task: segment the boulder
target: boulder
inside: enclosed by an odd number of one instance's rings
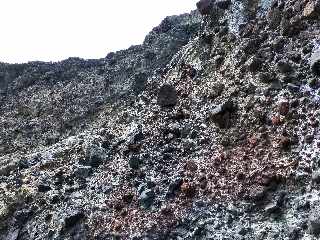
[[[320,233],[320,202],[315,202],[312,207],[312,208],[310,212],[308,226],[309,224],[309,232],[314,235],[318,236]]]
[[[312,71],[315,75],[320,76],[320,50],[316,50],[318,51],[314,51],[311,57],[310,62],[310,66]]]
[[[229,8],[232,3],[231,0],[218,0],[216,3],[217,6],[221,9],[225,10]]]
[[[209,15],[211,12],[213,5],[213,1],[211,0],[200,0],[196,5],[201,15]]]
[[[212,120],[219,128],[228,128],[230,125],[230,116],[232,111],[234,111],[234,106],[233,102],[229,101],[226,102],[217,106],[212,110],[209,113],[208,120]]]
[[[308,18],[318,18],[320,15],[320,1],[314,0],[310,0],[306,5],[303,11],[303,17]]]
[[[152,205],[155,198],[155,194],[153,190],[149,189],[147,189],[142,192],[141,193],[139,197],[139,201],[142,205],[143,207],[148,208],[152,206],[150,205]]]
[[[164,107],[171,107],[176,105],[177,103],[177,93],[176,89],[173,86],[166,84],[162,86],[159,91],[158,96],[157,102],[159,106]]]

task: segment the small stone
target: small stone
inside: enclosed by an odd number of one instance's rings
[[[157,102],[159,106],[164,107],[172,107],[176,105],[177,103],[177,92],[175,88],[173,86],[165,84],[160,89],[158,94],[158,98]]]
[[[308,135],[305,137],[305,141],[307,144],[311,144],[313,142],[314,138],[314,136],[312,135]]]
[[[266,209],[264,209],[267,214],[271,214],[276,213],[279,211],[279,208],[276,202],[271,202],[273,203],[269,203],[265,208]]]
[[[174,179],[169,185],[166,195],[167,198],[170,198],[175,196],[176,192],[180,190],[180,188],[183,183],[183,182],[182,178],[178,177],[179,178]]]
[[[273,29],[277,28],[280,24],[282,16],[281,11],[280,12],[279,8],[274,8],[270,9],[270,10],[267,15],[267,20],[269,25],[271,29]]]
[[[282,122],[280,117],[278,116],[273,116],[271,119],[272,124],[276,126],[280,125]]]
[[[272,73],[268,72],[261,72],[260,74],[259,72],[258,78],[261,82],[266,83],[270,83],[274,81],[275,80],[275,76]]]
[[[230,115],[233,110],[234,112],[234,106],[232,102],[230,101],[224,103],[219,105],[209,112],[209,114],[208,119],[213,121],[214,122],[221,128],[228,128],[230,125]]]

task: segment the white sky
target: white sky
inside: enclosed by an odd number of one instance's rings
[[[0,62],[8,62],[12,63],[32,61],[36,60],[47,61],[58,61],[69,57],[98,58],[105,57],[108,52],[127,48],[132,45],[140,44],[144,39],[145,35],[154,27],[158,25],[165,16],[179,14],[195,9],[196,0],[0,0]]]

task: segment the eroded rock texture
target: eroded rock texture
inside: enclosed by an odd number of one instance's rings
[[[150,32],[142,45],[107,55],[105,59],[87,60],[73,58],[57,63],[0,64],[0,239],[220,239],[318,239],[320,231],[319,202],[320,137],[319,132],[319,47],[320,37],[319,2],[315,0],[234,1],[201,1],[195,6],[199,9],[191,13],[167,18]]]

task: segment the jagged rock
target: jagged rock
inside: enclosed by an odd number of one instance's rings
[[[92,167],[90,166],[85,166],[80,165],[76,166],[75,172],[74,172],[77,177],[80,178],[86,178],[90,175],[92,171]]]
[[[129,164],[130,168],[135,169],[139,169],[139,168],[141,161],[139,157],[134,155],[132,156],[131,156],[129,160]]]
[[[307,18],[316,18],[320,16],[320,2],[317,0],[311,0],[309,1],[308,1],[303,11],[303,16]]]
[[[199,11],[202,15],[209,15],[211,13],[213,6],[214,1],[212,0],[201,0],[196,4]]]
[[[309,219],[309,223],[308,221],[309,226],[309,230],[311,234],[318,236],[320,233],[320,214],[319,216],[320,209],[319,202],[315,202],[310,212]]]
[[[50,191],[52,189],[49,185],[43,184],[39,184],[38,189],[38,191],[44,193]]]
[[[278,69],[281,73],[286,74],[293,72],[293,69],[292,64],[291,64],[287,61],[283,60],[280,60],[277,64]]]
[[[320,182],[320,171],[315,171],[314,173],[313,171],[312,178],[312,182],[316,184],[319,184]]]
[[[209,113],[208,119],[213,121],[214,122],[221,128],[228,128],[230,125],[230,120],[231,114],[234,110],[234,106],[233,102],[229,101],[226,102],[216,107],[212,110]]]
[[[255,57],[251,57],[253,58],[250,58],[246,64],[248,68],[248,69],[250,72],[254,72],[258,71],[262,68],[263,62],[263,60],[259,58]]]
[[[155,198],[155,194],[153,190],[151,189],[147,189],[140,193],[139,199],[140,203],[146,208],[152,207],[151,206],[153,203]]]
[[[312,71],[315,75],[320,76],[320,50],[318,50],[316,51],[312,54],[310,62],[310,66]]]
[[[177,93],[176,89],[173,86],[169,85],[163,85],[160,89],[158,94],[158,98],[157,101],[159,106],[164,107],[171,107],[176,105],[178,100]]]
[[[217,0],[216,3],[216,4],[219,8],[224,9],[224,10],[229,8],[232,3],[232,1],[230,0]]]
[[[64,219],[64,228],[67,230],[73,227],[83,219],[85,218],[85,214],[81,211],[76,211],[72,213]]]
[[[278,8],[272,8],[268,13],[267,18],[269,25],[271,29],[275,29],[279,26],[281,22],[282,16],[281,10]]]

